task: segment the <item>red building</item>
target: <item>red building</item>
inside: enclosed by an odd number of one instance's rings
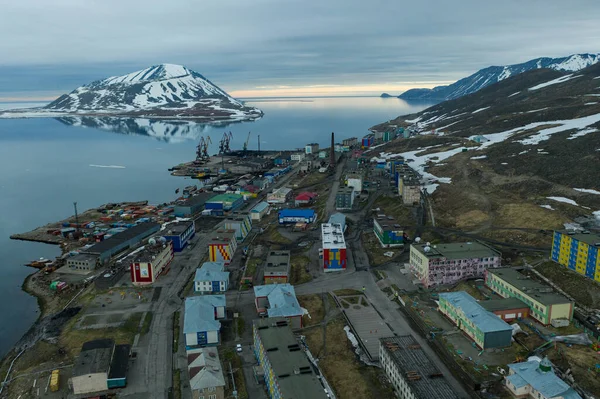
[[[527,304],[517,298],[500,298],[502,299],[497,299],[481,301],[479,303],[482,307],[498,316],[503,320],[507,322],[522,318],[528,318],[530,309]]]
[[[160,241],[156,242],[151,239],[152,243],[150,243],[140,252],[136,256],[130,267],[131,279],[132,283],[137,286],[145,285],[149,285],[155,282],[159,275],[168,271],[174,254],[172,241]]]
[[[298,206],[309,205],[313,203],[316,199],[318,194],[314,192],[302,192],[297,196],[295,198],[295,205]]]

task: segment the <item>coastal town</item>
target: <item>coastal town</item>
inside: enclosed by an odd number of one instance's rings
[[[250,135],[241,149],[231,149],[231,133],[224,133],[216,155],[209,155],[210,137],[201,138],[194,160],[171,167],[170,173],[184,182],[170,203],[150,204],[146,201],[107,204],[79,213],[75,202],[73,216],[10,238],[59,245],[62,253],[57,259],[33,259],[28,266],[39,269],[26,280],[22,288],[39,299],[41,318],[0,365],[0,398],[183,398],[206,399],[243,398],[382,398],[391,397],[440,398],[587,398],[600,395],[600,311],[595,298],[582,300],[581,292],[597,292],[600,279],[600,234],[574,226],[539,232],[543,246],[518,245],[480,235],[436,226],[431,191],[439,183],[410,166],[409,158],[386,150],[398,142],[415,139],[421,133],[415,124],[371,131],[365,137],[337,140],[332,132],[328,148],[312,142],[300,149],[284,151],[259,150],[248,150]]]

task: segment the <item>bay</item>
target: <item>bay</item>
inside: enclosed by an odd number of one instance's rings
[[[233,132],[232,149],[240,149],[251,131],[248,149],[257,149],[260,134],[261,150],[302,148],[306,143],[316,142],[325,147],[329,146],[331,132],[335,132],[337,141],[350,137],[363,137],[369,127],[400,115],[418,112],[431,104],[410,104],[397,98],[385,99],[374,97],[332,97],[328,98],[290,98],[246,99],[247,103],[263,110],[266,114],[261,120],[219,126],[177,121],[111,118],[62,118],[0,119],[0,321],[0,356],[4,355],[32,325],[40,313],[35,299],[20,289],[26,276],[35,271],[22,265],[38,257],[52,258],[60,254],[57,246],[9,240],[9,236],[73,215],[73,202],[77,202],[80,211],[109,202],[147,200],[154,204],[174,200],[174,190],[190,184],[189,180],[170,176],[167,168],[194,159],[196,146],[200,136],[210,136],[212,140],[211,152],[216,154],[219,140],[225,131]],[[15,104],[0,104],[0,109],[14,108]]]

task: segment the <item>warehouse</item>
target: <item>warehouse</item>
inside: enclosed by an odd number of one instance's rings
[[[167,225],[165,234],[163,236],[169,241],[173,242],[173,248],[174,252],[180,252],[186,247],[189,242],[195,235],[195,223],[192,219],[188,221],[181,221],[173,223]]]
[[[250,232],[252,228],[252,224],[251,217],[249,213],[241,214],[236,213],[233,218],[224,220],[222,223],[222,227],[226,230],[230,230],[234,231],[237,242],[241,242],[247,237]]]
[[[254,286],[256,311],[260,315],[268,315],[269,318],[278,317],[285,317],[289,322],[290,327],[297,329],[303,327],[302,318],[304,313],[297,300],[294,287],[289,284],[269,284],[271,285]]]
[[[204,208],[204,206],[207,200],[213,197],[213,194],[209,193],[199,193],[187,199],[182,201],[178,201],[174,207],[173,214],[178,217],[189,217],[201,212]]]
[[[228,290],[230,273],[224,271],[224,262],[205,262],[201,267],[196,270],[194,281],[194,292],[202,294],[209,294],[222,293]]]
[[[347,251],[342,227],[338,224],[331,224],[327,223],[322,225],[322,248],[323,266],[324,272],[341,271],[345,270],[347,266]]]
[[[355,197],[357,193],[353,187],[340,187],[336,193],[335,202],[336,210],[351,210],[353,206]]]
[[[270,250],[265,264],[264,273],[264,284],[284,284],[289,282],[290,264],[290,251],[278,250]]]
[[[150,285],[155,282],[159,275],[164,272],[168,271],[174,256],[172,242],[167,242],[157,241],[151,237],[149,244],[146,245],[143,250],[137,253],[130,266],[131,282],[136,286]]]
[[[279,188],[275,190],[267,195],[267,202],[270,204],[282,204],[288,202],[291,198],[292,194],[292,190],[289,188],[282,187],[284,188]]]
[[[241,207],[244,203],[244,199],[242,195],[238,194],[226,194],[222,194],[215,196],[205,202],[205,210],[209,211],[215,215],[223,215],[224,212],[233,211]]]
[[[516,298],[504,298],[498,299],[480,301],[481,306],[488,311],[493,313],[503,320],[507,322],[522,318],[527,318],[529,315],[529,307],[522,301]]]
[[[67,266],[72,269],[77,270],[91,271],[95,270],[95,269],[98,264],[98,258],[96,255],[84,254],[79,254],[67,258]]]
[[[287,224],[294,223],[294,224],[299,222],[308,224],[313,222],[316,218],[316,212],[312,209],[284,209],[279,211],[278,216],[279,224]]]
[[[448,292],[439,294],[439,311],[447,317],[463,331],[480,349],[501,348],[511,346],[513,328],[512,327],[492,313],[486,310],[472,297],[464,291]]]
[[[385,248],[403,246],[404,244],[404,231],[400,224],[397,223],[392,216],[379,215],[378,217],[373,219],[373,230],[381,245],[381,246]]]
[[[411,334],[379,339],[379,355],[380,363],[388,378],[394,387],[397,397],[405,398],[458,399],[459,397],[454,391],[446,378]]]
[[[287,321],[283,318],[253,320],[253,344],[254,354],[259,365],[263,370],[266,389],[270,399],[290,398],[299,399],[327,399],[329,396],[315,372],[305,353],[301,348]]]
[[[225,295],[207,295],[203,296],[189,297],[185,299],[184,320],[184,326],[183,331],[185,338],[186,350],[191,348],[209,346],[215,346],[220,344],[220,334],[221,324],[219,320],[225,318],[225,312],[226,300]]]
[[[558,326],[567,325],[573,319],[574,303],[567,298],[553,291],[551,287],[531,279],[512,268],[498,268],[488,270],[485,277],[485,282],[487,286],[503,298],[517,298],[525,303],[529,308],[529,315],[545,326],[551,324]]]
[[[217,230],[215,235],[209,239],[208,245],[209,251],[209,260],[212,262],[223,262],[226,266],[230,264],[237,247],[237,241],[235,237],[235,232],[230,230]]]
[[[83,254],[94,255],[98,257],[100,263],[106,263],[112,256],[138,244],[144,239],[160,229],[160,225],[156,223],[140,223],[120,233],[114,235],[86,249],[79,251]]]
[[[250,211],[251,217],[251,219],[254,220],[260,221],[267,214],[269,210],[269,205],[268,203],[263,201],[264,202],[260,202]]]

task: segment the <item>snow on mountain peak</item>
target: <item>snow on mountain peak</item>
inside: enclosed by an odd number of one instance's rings
[[[101,81],[104,84],[131,84],[146,81],[164,80],[186,76],[192,74],[192,71],[181,65],[171,64],[160,64],[121,76],[116,76],[110,77]]]

